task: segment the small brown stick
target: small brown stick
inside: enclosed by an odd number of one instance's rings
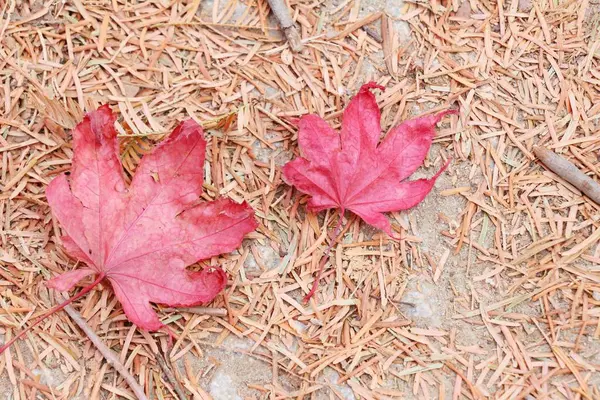
[[[156,359],[160,368],[165,375],[168,381],[173,387],[180,399],[181,400],[186,400],[188,397],[185,392],[179,381],[175,377],[168,364],[164,357],[160,354],[156,354]]]
[[[203,307],[189,307],[169,308],[165,308],[161,311],[168,312],[188,312],[193,314],[202,315],[219,316],[223,317],[228,315],[227,309],[223,308]]]
[[[64,311],[68,313],[71,318],[81,329],[100,352],[108,364],[112,366],[126,381],[138,399],[139,400],[148,400],[143,389],[132,375],[128,372],[126,367],[119,361],[119,356],[105,345],[99,337],[87,323],[80,313],[74,309],[71,305],[64,306]],[[61,295],[56,295],[60,302],[67,299],[61,299]]]
[[[291,16],[287,6],[284,0],[268,0],[271,10],[277,19],[289,43],[291,50],[295,52],[299,52],[303,49],[303,45],[301,41],[300,34]]]
[[[533,151],[536,156],[552,171],[560,177],[564,179],[585,194],[592,200],[600,206],[600,184],[586,175],[572,163],[566,159],[550,150],[539,146],[534,146]]]
[[[365,26],[366,25],[370,24],[380,18],[384,15],[382,12],[377,12],[367,16],[360,20],[353,23],[348,27],[342,31],[338,33],[333,33],[330,38],[333,39],[343,39],[348,35],[356,30]]]

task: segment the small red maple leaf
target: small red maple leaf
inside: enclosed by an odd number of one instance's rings
[[[430,179],[405,181],[422,164],[435,136],[435,126],[445,115],[458,112],[450,110],[433,115],[406,121],[390,130],[383,141],[378,145],[381,133],[379,109],[371,89],[385,89],[372,81],[362,86],[357,94],[350,102],[343,114],[341,133],[336,132],[318,115],[305,115],[299,122],[299,146],[303,155],[286,164],[283,168],[284,181],[311,196],[307,207],[314,212],[336,207],[342,214],[349,209],[366,222],[393,237],[391,226],[384,213],[412,208],[424,199],[431,190],[437,178],[447,167],[448,162]],[[305,302],[315,293],[324,264],[323,260],[311,290],[305,298]]]
[[[432,188],[437,178],[447,168],[447,162],[433,178],[410,181],[404,181],[422,164],[435,136],[435,126],[445,115],[458,112],[450,110],[433,115],[406,121],[390,130],[383,141],[378,145],[381,132],[380,121],[380,112],[374,96],[370,90],[376,88],[385,89],[374,82],[363,85],[344,111],[340,135],[336,132],[320,116],[310,114],[302,117],[299,123],[299,146],[303,155],[286,164],[283,168],[283,175],[286,182],[311,197],[307,207],[314,212],[332,208],[352,211],[369,224],[393,236],[390,223],[383,213],[408,209],[422,201]]]
[[[195,273],[185,269],[188,265],[234,249],[240,245],[244,235],[258,227],[252,209],[247,203],[237,204],[227,198],[209,202],[197,202],[202,191],[206,142],[201,127],[192,120],[183,122],[149,154],[143,157],[129,187],[123,177],[114,122],[116,118],[106,104],[88,115],[73,131],[74,157],[70,177],[62,175],[54,179],[47,188],[46,195],[53,213],[60,223],[65,234],[62,238],[65,249],[73,257],[85,263],[87,267],[68,272],[49,281],[48,286],[64,292],[86,276],[97,275],[96,283],[105,278],[109,281],[129,320],[142,329],[157,330],[163,326],[150,303],[158,303],[174,306],[189,305],[211,301],[225,286],[228,278],[221,268],[211,267]]]

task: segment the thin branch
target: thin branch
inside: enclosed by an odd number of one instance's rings
[[[333,39],[342,39],[356,30],[365,26],[366,25],[370,24],[385,15],[381,12],[375,12],[377,13],[371,14],[360,20],[353,23],[341,32],[337,33],[333,33],[330,37]]]
[[[120,362],[118,355],[105,345],[99,337],[87,323],[80,313],[71,306],[67,304],[64,309],[100,352],[108,364],[114,368],[126,381],[136,396],[138,400],[148,400],[143,389],[132,375],[128,371],[126,367]],[[56,296],[60,300],[62,296],[58,295]]]
[[[268,0],[271,10],[277,19],[289,43],[291,50],[295,52],[299,52],[303,49],[303,45],[301,41],[300,34],[291,16],[288,8],[284,0]]]
[[[224,317],[222,316],[227,316],[227,309],[223,308],[203,307],[197,306],[199,307],[188,307],[168,308],[164,308],[160,310],[167,312],[188,312],[193,314],[202,315],[219,316]]]
[[[155,357],[157,361],[160,368],[166,377],[168,382],[170,383],[181,400],[186,400],[188,397],[185,392],[179,381],[175,377],[164,357],[160,354],[156,354]]]
[[[534,154],[554,173],[574,186],[589,197],[592,200],[600,206],[600,184],[585,174],[572,163],[566,159],[550,150],[539,146],[534,146],[533,149]]]

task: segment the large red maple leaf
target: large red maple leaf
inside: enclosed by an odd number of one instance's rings
[[[202,191],[206,142],[201,127],[192,120],[183,122],[149,154],[143,157],[129,186],[125,182],[119,157],[118,143],[114,126],[115,116],[107,105],[89,114],[73,131],[74,157],[70,176],[62,175],[54,179],[47,188],[46,195],[53,213],[60,223],[65,234],[62,239],[68,254],[88,265],[59,276],[48,282],[48,286],[65,292],[86,276],[96,275],[96,283],[104,279],[109,281],[129,320],[142,329],[157,330],[163,326],[150,303],[158,303],[174,306],[190,305],[210,301],[225,287],[227,279],[225,272],[217,267],[206,268],[199,272],[190,272],[185,268],[195,262],[233,250],[240,245],[244,235],[258,227],[252,209],[247,203],[237,204],[227,198],[209,202],[197,202]]]
[[[384,88],[372,82],[363,85],[344,111],[340,135],[317,115],[305,115],[299,122],[299,146],[303,155],[286,164],[282,170],[285,181],[311,197],[307,207],[314,212],[336,207],[342,211],[350,210],[369,224],[380,229],[393,236],[390,223],[384,213],[412,208],[424,199],[431,190],[438,176],[444,171],[448,164],[444,165],[431,179],[405,180],[423,163],[435,135],[435,125],[446,115],[457,111],[451,110],[432,115],[405,121],[389,131],[382,142],[378,145],[381,133],[379,109],[371,89]]]

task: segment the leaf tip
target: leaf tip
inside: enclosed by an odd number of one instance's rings
[[[193,119],[189,118],[180,123],[179,127],[181,127],[179,134],[186,136],[192,135],[197,133],[203,137],[204,135],[203,127],[197,122]],[[171,136],[172,135],[176,132],[172,132]]]
[[[215,292],[213,298],[224,289],[227,283],[227,273],[223,269],[219,267],[212,266],[207,268],[202,271],[202,278],[205,283],[207,287],[213,288]]]
[[[60,277],[55,277],[45,282],[46,287],[50,289],[54,289],[62,292],[63,291],[67,290],[59,279]]]
[[[89,121],[91,129],[97,136],[102,135],[108,139],[116,137],[116,131],[114,128],[114,123],[116,120],[116,116],[108,104],[104,104],[97,109],[86,114],[85,118]]]
[[[459,109],[457,108],[455,109],[450,109],[442,111],[436,114],[435,115],[434,119],[436,124],[444,118],[445,116],[450,115],[458,115],[459,113]]]
[[[296,117],[287,116],[283,116],[282,119],[286,121],[290,124],[296,127],[298,127],[300,123],[302,120],[306,115],[300,118]]]
[[[258,220],[256,219],[255,212],[253,208],[247,201],[242,201],[241,205],[247,216],[250,220],[250,226],[251,228],[249,232],[251,232],[258,228],[259,224]]]
[[[377,82],[371,81],[370,82],[363,84],[359,90],[359,93],[367,93],[371,90],[374,89],[378,89],[384,91],[385,89],[385,87],[376,83]]]

